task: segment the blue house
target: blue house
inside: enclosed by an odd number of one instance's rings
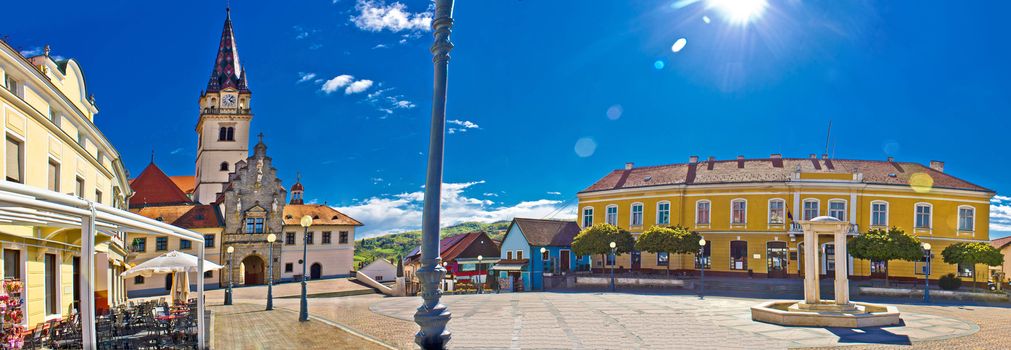
[[[493,268],[500,282],[499,284],[503,291],[530,291],[543,290],[543,274],[563,274],[587,268],[590,264],[589,257],[578,258],[572,251],[571,243],[580,230],[579,226],[573,221],[569,221],[514,218],[502,242],[500,260]]]

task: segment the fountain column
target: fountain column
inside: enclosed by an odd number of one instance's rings
[[[848,271],[848,260],[847,237],[848,226],[846,229],[837,230],[834,234],[835,258],[835,282],[834,280],[835,303],[841,306],[850,304],[849,296]]]
[[[804,232],[804,269],[805,273],[804,286],[804,303],[810,305],[815,305],[819,303],[820,299],[820,294],[818,268],[818,233],[809,225],[805,225]]]

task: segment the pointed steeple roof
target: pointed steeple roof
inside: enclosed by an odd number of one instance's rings
[[[208,83],[207,92],[215,92],[227,88],[234,88],[244,91],[248,91],[244,72],[240,64],[235,37],[230,16],[230,10],[226,8],[226,17],[213,70]]]
[[[130,208],[138,208],[148,206],[183,204],[193,203],[192,201],[161,169],[156,166],[152,161],[140,174],[139,176],[131,181],[130,185],[135,194],[130,198]]]

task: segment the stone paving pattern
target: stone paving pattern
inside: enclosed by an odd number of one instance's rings
[[[862,330],[784,327],[750,321],[749,307],[770,297],[744,298],[729,296],[708,296],[703,302],[685,292],[675,295],[660,295],[655,293],[525,293],[490,295],[446,295],[443,299],[454,315],[449,327],[453,334],[450,348],[528,348],[532,349],[577,348],[780,349],[794,347],[861,349],[1011,349],[1011,309],[1008,305],[962,306],[949,302],[943,305],[917,305],[915,300],[903,299],[865,300],[897,305],[907,326]],[[419,297],[391,298],[376,294],[342,297],[309,298],[309,307],[312,315],[340,325],[353,333],[334,333],[353,338],[360,334],[395,348],[414,349],[413,336],[418,329],[413,320],[413,314],[420,301]],[[264,305],[265,287],[237,288],[236,303],[252,303],[260,307]],[[338,282],[312,281],[309,295],[323,293],[330,288],[356,288],[360,286]],[[275,307],[297,313],[298,299],[276,299]],[[279,288],[287,295],[296,294],[300,287],[296,282],[274,287],[276,296]],[[210,304],[221,304],[221,291],[208,292]],[[279,344],[275,347],[264,344],[261,348],[291,348]],[[864,342],[894,344],[899,345],[868,344]]]
[[[215,349],[383,349],[387,348],[380,345],[348,333],[319,321],[298,322],[297,312],[282,310],[264,311],[263,306],[257,305],[235,304],[231,306],[210,306],[215,318],[213,345]]]
[[[753,299],[713,297],[702,300],[690,295],[657,295],[594,293],[515,293],[507,294],[445,296],[443,300],[454,315],[449,328],[453,333],[452,348],[667,348],[674,344],[679,348],[709,349],[716,344],[725,349],[777,349],[795,347],[830,346],[865,342],[907,344],[911,342],[972,334],[978,330],[975,324],[956,319],[932,315],[907,312],[903,314],[905,326],[876,328],[855,332],[849,329],[794,327],[787,327],[751,321],[750,306],[759,302]],[[372,311],[409,321],[420,298],[387,298],[373,305]]]

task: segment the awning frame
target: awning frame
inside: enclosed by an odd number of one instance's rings
[[[41,225],[57,227],[81,227],[81,265],[85,267],[80,276],[80,295],[85,296],[81,298],[80,306],[82,337],[82,345],[84,349],[95,349],[97,345],[95,329],[96,318],[93,297],[95,290],[93,283],[95,263],[95,234],[119,233],[110,237],[125,246],[126,231],[170,236],[198,242],[198,270],[203,272],[205,255],[204,235],[99,203],[64,194],[10,182],[0,182],[0,222],[5,224],[37,226]],[[204,278],[198,278],[197,288],[198,302],[198,347],[206,350],[204,286]]]

